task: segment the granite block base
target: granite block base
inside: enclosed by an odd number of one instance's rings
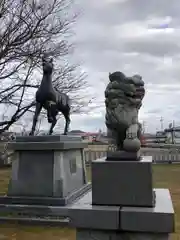
[[[87,193],[91,188],[91,184],[85,184],[82,188],[75,191],[72,194],[65,198],[61,198],[29,197],[24,197],[20,196],[16,197],[2,196],[0,198],[0,223],[5,223],[9,222],[10,223],[17,223],[41,225],[50,225],[54,226],[56,225],[65,226],[69,226],[69,209],[76,201]]]
[[[12,204],[0,204],[0,223],[17,223],[17,222],[21,224],[46,225],[44,224],[53,225],[68,226],[69,222],[68,215],[68,210],[66,207],[60,206],[49,206],[41,205],[43,206],[31,205],[26,205],[16,204],[18,205]]]
[[[88,191],[92,187],[87,182],[83,149],[84,145],[79,137],[61,136],[55,135],[57,136],[37,136],[17,137],[10,145],[15,152],[15,157],[12,162],[12,173],[8,188],[7,196],[0,197],[0,221],[10,221],[15,219],[20,221],[34,219],[33,222],[38,222],[38,217],[40,222],[44,222],[47,218],[49,222],[65,223],[68,213],[67,208]]]
[[[54,198],[64,199],[68,197],[73,192],[77,190],[82,188],[87,182],[85,166],[84,158],[83,149],[77,148],[71,149],[69,145],[69,149],[54,149],[44,148],[44,150],[29,150],[28,146],[33,145],[40,144],[41,142],[37,143],[33,142],[33,143],[26,141],[27,148],[23,150],[16,150],[16,156],[12,163],[12,173],[8,189],[7,196],[13,196],[47,198]],[[20,143],[24,144],[26,143],[19,142],[14,144],[15,146]],[[52,142],[50,143],[53,145],[56,143]],[[70,145],[72,145],[71,141]],[[49,144],[48,142],[45,143]]]
[[[77,229],[76,232],[76,240],[169,240],[169,234],[151,233],[152,234],[144,233],[129,233],[123,232],[105,231],[92,230],[88,229],[87,230],[81,229]]]
[[[8,144],[8,148],[15,151],[25,151],[29,150],[33,151],[42,150],[40,151],[51,150],[59,150],[78,149],[82,149],[88,146],[88,144],[82,141],[81,137],[77,136],[61,135],[46,135],[44,136],[22,136],[16,137],[16,139],[12,141]]]
[[[102,230],[104,231],[109,230],[121,232],[130,232],[146,234],[147,233],[151,234],[155,233],[159,234],[168,234],[174,232],[174,211],[170,194],[168,189],[153,189],[156,194],[156,203],[154,207],[131,207],[109,206],[104,206],[92,205],[92,192],[90,191],[76,202],[69,208],[69,212],[70,226],[80,229]]]
[[[15,204],[30,205],[35,205],[54,206],[65,206],[69,204],[71,204],[78,199],[84,194],[91,189],[91,185],[90,183],[84,185],[80,188],[72,192],[65,197],[43,197],[23,196],[0,196],[0,204],[12,204],[17,205]]]
[[[15,142],[22,142],[20,143],[26,142],[30,142],[30,143],[34,142],[38,143],[43,142],[67,142],[76,141],[81,142],[81,136],[65,135],[44,135],[42,136],[17,136],[15,140]]]
[[[146,161],[146,156],[140,161],[108,161],[104,158],[99,160],[92,161],[92,203],[95,205],[105,205],[109,206],[113,205],[120,206],[130,206],[153,207],[155,200],[155,195],[152,189],[152,161]]]
[[[132,152],[120,151],[107,151],[107,156],[106,160],[109,161],[139,161],[141,159],[140,155],[140,151],[136,152]]]

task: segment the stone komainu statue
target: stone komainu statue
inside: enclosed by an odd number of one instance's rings
[[[121,72],[115,72],[109,75],[109,79],[110,81],[105,91],[106,123],[108,134],[109,139],[111,139],[111,144],[114,144],[117,148],[117,150],[133,151],[137,152],[140,148],[140,143],[139,139],[141,130],[141,125],[138,121],[138,112],[142,104],[142,100],[145,94],[144,83],[141,76],[135,75],[132,77],[127,77]]]

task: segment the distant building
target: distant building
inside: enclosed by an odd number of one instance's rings
[[[104,141],[107,142],[103,139],[106,138],[101,131],[97,132],[86,132],[79,130],[73,130],[69,132],[68,135],[72,135],[81,136],[84,141],[91,142],[101,141],[101,139],[103,143]]]
[[[164,130],[165,134],[166,134],[168,143],[175,144],[180,144],[180,126],[176,126],[178,127],[171,127],[167,129]]]
[[[71,130],[73,131],[69,131],[68,134],[69,135],[76,135],[83,136],[81,135],[85,134],[85,132],[80,130]]]
[[[166,131],[157,131],[156,134],[156,138],[155,142],[158,143],[167,143],[167,136],[165,132]]]
[[[0,136],[0,141],[2,142],[6,142],[10,140],[11,138],[15,137],[16,134],[13,132],[6,131],[6,132],[1,133]]]

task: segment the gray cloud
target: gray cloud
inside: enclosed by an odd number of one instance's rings
[[[157,0],[159,1],[153,0],[149,1],[139,0],[133,1],[135,0],[126,0],[128,1],[123,1],[125,2],[121,4],[117,2],[115,3],[114,4],[114,8],[116,8],[122,11],[124,10],[122,9],[127,9],[128,15],[130,19],[135,20],[141,20],[147,18],[147,16],[164,16],[169,15],[178,16],[179,14],[180,7],[176,0],[169,1],[167,0],[166,1],[162,0]]]
[[[160,127],[159,121],[162,115],[165,126],[174,119],[177,124],[179,120],[180,77],[180,19],[179,15],[180,9],[180,2],[177,0],[167,1],[169,0],[128,0],[120,1],[105,0],[102,2],[94,0],[79,0],[78,7],[84,12],[78,21],[75,29],[76,33],[76,47],[74,59],[83,62],[82,67],[88,72],[88,81],[92,88],[92,92],[97,97],[95,104],[101,113],[94,118],[93,115],[74,117],[72,124],[73,128],[85,128],[89,130],[99,128],[100,125],[104,126],[104,111],[102,107],[104,99],[104,91],[105,87],[108,82],[108,72],[119,70],[128,75],[136,74],[137,73],[141,74],[146,84],[146,94],[140,114],[140,119],[146,121],[147,129],[153,131]],[[160,26],[165,23],[169,24],[169,30],[164,29],[153,29]]]
[[[147,19],[151,19],[157,17],[173,16],[173,19],[171,25],[174,26],[178,23],[180,8],[180,4],[179,6],[178,0],[150,0],[152,1],[144,0],[139,0],[133,1],[135,0],[117,1],[107,1],[99,2],[95,0],[87,1],[79,0],[79,7],[83,9],[85,18],[83,21],[87,23],[90,22],[96,24],[100,24],[107,27],[107,28],[112,26],[119,25],[125,22],[134,21],[143,21]]]
[[[131,52],[136,51],[140,53],[147,53],[153,56],[160,56],[158,57],[165,56],[170,56],[175,55],[179,52],[180,48],[180,47],[176,42],[170,41],[165,41],[161,39],[157,40],[147,39],[141,39],[125,41],[127,42],[124,45],[124,50],[128,52]]]

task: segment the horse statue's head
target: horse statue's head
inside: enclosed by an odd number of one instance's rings
[[[48,59],[44,57],[42,57],[42,62],[43,70],[44,74],[52,74],[53,68],[53,59],[51,58],[52,59]]]

